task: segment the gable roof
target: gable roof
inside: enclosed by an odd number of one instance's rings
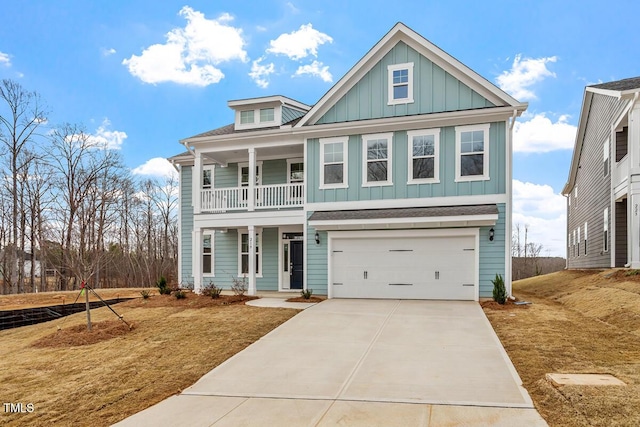
[[[591,91],[597,93],[601,93],[613,96],[621,97],[629,93],[629,92],[634,93],[640,88],[640,77],[633,77],[624,79],[600,84],[587,86]],[[608,93],[603,93],[605,91]]]
[[[523,112],[527,105],[518,101],[441,49],[399,21],[395,26],[328,91],[294,127],[298,127],[313,124],[321,117],[339,100],[399,42],[403,42],[490,101],[497,106],[511,106]]]

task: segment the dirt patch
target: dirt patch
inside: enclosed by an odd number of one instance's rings
[[[296,297],[290,298],[285,301],[289,302],[293,302],[312,303],[318,303],[324,301],[324,298],[311,296],[310,298],[306,299],[305,298],[300,296],[301,297]]]
[[[67,328],[63,328],[52,334],[41,338],[32,343],[32,347],[41,348],[74,347],[92,344],[112,339],[113,338],[124,335],[130,332],[130,328],[123,322],[119,320],[110,320],[106,321],[92,323],[92,330],[88,332],[86,324],[77,325]],[[136,325],[131,325],[133,329]]]
[[[217,298],[213,298],[209,296],[200,295],[189,292],[185,292],[185,298],[181,299],[177,299],[174,295],[158,295],[152,296],[146,299],[140,298],[119,304],[118,307],[136,307],[140,308],[145,307],[151,308],[156,307],[166,307],[181,308],[185,309],[190,308],[200,308],[224,306],[242,304],[248,301],[256,299],[260,297],[244,295],[240,296],[232,295],[221,295]]]

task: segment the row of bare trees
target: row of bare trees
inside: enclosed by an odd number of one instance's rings
[[[136,179],[125,166],[119,152],[86,132],[82,126],[69,124],[50,126],[47,121],[48,112],[37,94],[26,90],[13,80],[1,80],[0,85],[0,252],[0,277],[2,294],[40,291],[77,289],[84,279],[97,287],[146,286],[153,284],[160,275],[176,278],[177,242],[177,179],[172,177],[160,181]]]

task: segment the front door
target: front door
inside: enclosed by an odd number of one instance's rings
[[[290,289],[303,289],[303,242],[300,240],[292,240],[290,243]]]

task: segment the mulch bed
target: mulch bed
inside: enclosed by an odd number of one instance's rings
[[[310,298],[306,299],[300,296],[301,297],[293,297],[286,300],[288,302],[294,302],[313,303],[318,303],[324,301],[324,298],[311,296]]]
[[[244,295],[240,296],[234,295],[221,295],[217,298],[213,298],[209,296],[200,295],[189,292],[185,292],[185,299],[178,299],[173,295],[158,295],[152,296],[146,299],[140,298],[119,304],[119,307],[128,307],[135,308],[146,307],[153,308],[157,307],[190,308],[190,309],[241,304],[260,297]]]
[[[506,310],[525,309],[529,308],[531,304],[514,304],[519,301],[516,297],[516,300],[507,299],[505,304],[500,304],[495,301],[491,300],[482,301],[480,304],[483,309],[498,310]]]
[[[127,334],[130,330],[128,326],[123,322],[119,320],[110,320],[99,322],[92,322],[92,330],[88,332],[86,324],[77,325],[67,328],[61,329],[54,333],[37,340],[32,344],[34,347],[41,348],[72,347],[93,344]]]

